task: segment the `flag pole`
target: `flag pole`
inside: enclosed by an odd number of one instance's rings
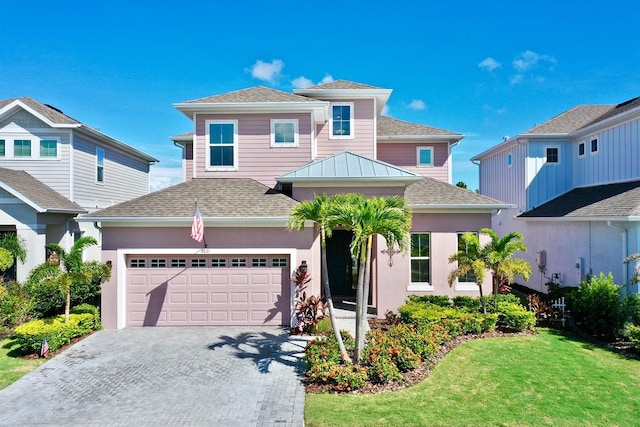
[[[205,250],[207,247],[206,240],[204,234],[204,221],[198,208],[197,200],[194,200],[194,218],[192,226],[191,237],[195,240],[199,242],[203,242]]]

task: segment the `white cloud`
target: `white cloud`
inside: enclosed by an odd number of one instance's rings
[[[414,99],[408,104],[408,108],[414,110],[424,110],[426,107],[424,101],[418,99]]]
[[[388,117],[392,117],[390,110],[390,108],[388,104],[385,104],[381,112],[381,115],[384,116]]]
[[[488,57],[481,61],[478,65],[478,67],[482,69],[486,70],[490,72],[496,69],[501,67],[502,64],[498,62],[493,58],[492,57]]]
[[[150,191],[153,192],[179,183],[183,181],[183,173],[181,167],[160,167],[152,165],[150,169]]]
[[[524,77],[522,74],[515,74],[517,75],[513,75],[510,79],[510,83],[513,84],[521,83]]]
[[[280,76],[281,71],[284,67],[284,62],[278,59],[274,59],[269,63],[261,60],[257,60],[255,64],[251,68],[251,74],[254,78],[265,81],[270,83],[274,83]]]
[[[333,82],[334,80],[332,76],[328,74],[326,74],[324,78],[321,80],[319,84],[323,84]]]
[[[292,80],[292,85],[295,89],[304,88],[310,87],[314,85],[312,81],[312,80],[309,79],[303,76],[300,76]]]
[[[539,54],[535,52],[531,51],[525,51],[518,56],[513,62],[513,68],[518,72],[522,73],[533,69],[539,66],[543,66],[548,65],[549,69],[552,70],[556,63],[555,58],[551,56],[543,54]]]

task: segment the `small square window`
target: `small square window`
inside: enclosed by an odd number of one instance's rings
[[[185,268],[186,266],[186,259],[172,259],[171,262],[171,267],[174,268]]]
[[[417,167],[428,167],[433,166],[433,147],[417,147]]]
[[[211,261],[211,267],[214,268],[223,268],[227,266],[226,259],[224,258],[212,258]]]
[[[151,259],[151,268],[165,268],[166,266],[166,260],[164,259]]]
[[[17,157],[31,157],[31,140],[14,140],[14,156]]]
[[[271,119],[271,147],[293,147],[298,146],[298,119]]]
[[[272,261],[272,267],[287,267],[287,259],[285,258],[273,258]]]
[[[232,258],[231,261],[231,267],[246,267],[247,265],[247,260],[243,258]]]
[[[597,153],[599,149],[598,144],[598,138],[592,138],[590,142],[590,150],[592,154]]]
[[[41,140],[40,143],[40,157],[57,157],[57,140]]]
[[[130,267],[133,268],[145,268],[146,266],[146,260],[144,259],[131,259],[130,262]]]
[[[559,147],[546,147],[545,154],[547,163],[552,163],[556,164],[559,163]]]
[[[252,261],[252,267],[265,267],[267,266],[267,262],[266,258],[253,258]]]
[[[585,155],[585,143],[583,142],[578,145],[578,156],[582,157],[583,156]]]
[[[191,259],[191,268],[206,268],[206,260],[204,259]]]

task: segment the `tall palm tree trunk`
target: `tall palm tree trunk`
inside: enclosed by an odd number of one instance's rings
[[[364,337],[359,333],[363,327],[363,310],[364,306],[363,302],[364,294],[364,283],[366,264],[366,240],[362,243],[360,253],[358,279],[356,291],[356,331],[354,355],[354,361],[357,365],[361,363],[362,353],[364,346]]]
[[[360,349],[360,358],[365,345],[366,330],[368,309],[368,304],[370,289],[370,278],[372,242],[372,235],[367,240],[367,247],[365,251],[366,257],[365,257],[363,278],[362,295],[362,299],[360,307],[357,310],[356,343]]]
[[[326,244],[321,244],[321,266],[325,296],[328,306],[330,319],[333,331],[338,344],[342,360],[345,362],[351,363],[351,359],[347,352],[338,326],[329,283]]]

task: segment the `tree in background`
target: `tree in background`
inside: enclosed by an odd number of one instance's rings
[[[27,251],[25,245],[24,239],[20,238],[16,233],[7,233],[0,237],[0,271],[5,272],[13,266],[16,259],[23,263],[27,260]]]

